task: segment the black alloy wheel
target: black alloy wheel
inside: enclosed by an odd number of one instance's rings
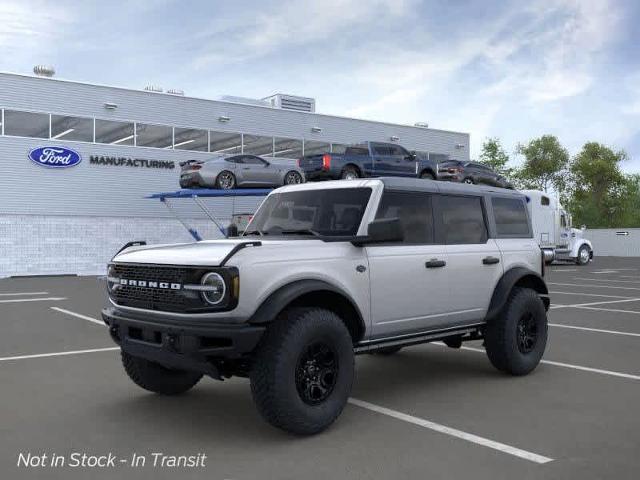
[[[524,313],[519,320],[517,326],[517,343],[518,349],[522,354],[527,354],[534,350],[537,340],[537,321],[531,313]]]
[[[309,345],[304,351],[298,361],[295,376],[296,387],[299,395],[303,402],[309,405],[317,405],[325,401],[332,393],[338,377],[339,366],[338,357],[334,349],[328,344],[321,341],[316,341]]]

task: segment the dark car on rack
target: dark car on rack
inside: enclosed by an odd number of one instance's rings
[[[429,155],[413,151],[411,152],[398,144],[378,142],[362,142],[364,143],[347,146],[344,153],[328,153],[307,155],[298,160],[298,165],[304,172],[307,181],[322,180],[351,179],[370,177],[391,176],[437,179],[438,175],[437,162],[429,158]]]
[[[513,189],[513,185],[502,175],[494,171],[489,167],[481,163],[470,161],[447,160],[439,163],[438,176],[439,180],[470,184],[482,184],[504,188]]]

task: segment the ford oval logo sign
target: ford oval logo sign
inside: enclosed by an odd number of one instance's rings
[[[30,151],[28,157],[35,163],[44,167],[57,168],[65,168],[72,167],[78,164],[82,161],[81,155],[73,150],[63,147],[38,147]]]

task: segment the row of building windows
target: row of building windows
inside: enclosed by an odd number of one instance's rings
[[[347,145],[319,141],[265,136],[191,128],[184,128],[145,123],[120,121],[3,109],[1,113],[1,135],[78,141],[104,144],[147,147],[226,154],[244,153],[270,157],[291,158],[298,158],[304,155],[329,152],[343,153]]]

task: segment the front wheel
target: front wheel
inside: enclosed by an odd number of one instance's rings
[[[500,314],[488,322],[485,331],[485,345],[487,354],[491,362],[498,370],[514,375],[526,375],[536,368],[540,361],[546,348],[547,336],[547,318],[544,305],[537,293],[533,289],[515,287],[511,292],[505,306]]]
[[[166,395],[175,395],[183,393],[195,386],[202,379],[202,374],[178,370],[169,369],[157,363],[141,358],[133,356],[121,350],[122,363],[127,374],[132,381],[143,389],[156,393]]]
[[[462,183],[467,184],[475,184],[474,180],[470,177],[468,177],[464,179]]]
[[[295,171],[289,171],[285,176],[284,181],[284,185],[288,185],[299,184],[303,183],[302,175],[299,173]]]
[[[582,245],[579,249],[576,261],[577,264],[582,266],[588,264],[590,260],[591,256],[591,252],[589,247],[586,245]]]
[[[219,189],[226,190],[233,189],[236,185],[236,180],[234,174],[226,170],[219,173],[216,179],[215,185]]]
[[[269,326],[259,346],[250,376],[252,396],[259,412],[273,426],[295,434],[306,435],[318,433],[333,423],[343,410],[351,390],[354,374],[354,355],[351,335],[343,322],[335,313],[321,308],[297,308],[285,312]]]

